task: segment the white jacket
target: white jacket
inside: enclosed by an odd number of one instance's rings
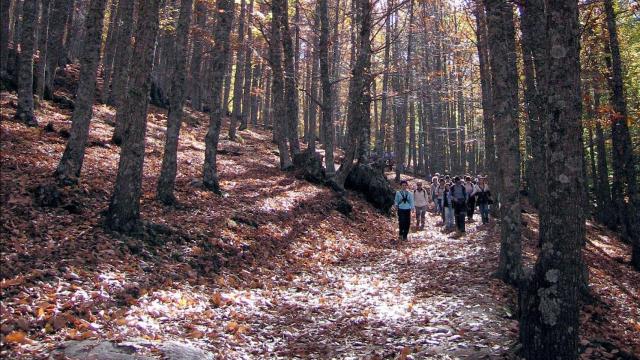
[[[426,188],[423,187],[421,191],[418,191],[417,189],[413,191],[414,197],[414,206],[417,207],[424,207],[428,205],[428,199],[429,193]]]

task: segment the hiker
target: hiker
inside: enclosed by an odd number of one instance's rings
[[[439,207],[437,199],[437,195],[436,193],[438,185],[438,177],[437,175],[433,177],[432,176],[430,190],[431,200],[434,204],[434,213],[438,213],[439,211]]]
[[[443,204],[443,197],[445,189],[446,184],[445,179],[441,178],[440,178],[438,182],[438,184],[436,188],[436,193],[437,207],[442,219],[442,222],[444,225],[445,221],[445,212]]]
[[[423,230],[425,225],[425,216],[427,209],[428,203],[428,199],[427,190],[422,187],[422,182],[417,182],[416,188],[413,192],[414,202],[415,207],[416,225],[417,229]]]
[[[454,210],[455,221],[459,232],[464,233],[465,231],[465,223],[466,207],[468,196],[464,185],[463,185],[460,177],[456,176],[454,179],[455,183],[451,187],[450,189]]]
[[[399,225],[399,241],[405,240],[406,241],[410,227],[411,211],[414,207],[414,202],[413,195],[408,189],[408,183],[406,180],[402,180],[401,183],[402,190],[397,191],[395,197],[395,204],[397,208]]]
[[[479,176],[478,190],[476,193],[476,200],[478,204],[483,224],[489,224],[489,207],[493,202],[487,181],[485,176]]]
[[[444,217],[443,223],[445,228],[445,232],[453,231],[454,225],[454,211],[450,188],[451,188],[451,183],[445,183],[442,187],[442,196],[441,203],[443,211]],[[444,179],[441,180],[444,182]]]
[[[469,222],[473,222],[473,215],[475,210],[476,204],[476,199],[475,195],[478,189],[476,181],[472,181],[471,176],[466,175],[464,185],[468,196],[466,212],[467,218]]]

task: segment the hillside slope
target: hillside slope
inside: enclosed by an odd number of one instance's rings
[[[220,358],[263,358],[269,355],[308,358],[348,357],[361,358],[391,358],[512,357],[518,329],[514,313],[516,292],[491,277],[497,263],[499,240],[494,227],[469,226],[469,234],[461,239],[440,232],[437,216],[429,216],[425,231],[412,233],[410,243],[394,247],[396,220],[380,214],[356,194],[348,194],[354,210],[350,218],[337,211],[340,202],[331,190],[298,179],[295,173],[280,171],[270,132],[257,129],[242,131],[240,142],[221,141],[220,168],[222,198],[203,189],[200,183],[207,115],[188,111],[180,141],[176,195],[181,206],[167,208],[154,200],[155,185],[161,162],[166,112],[152,107],[149,116],[141,211],[152,230],[143,240],[106,232],[101,226],[101,212],[106,208],[115,177],[119,149],[109,143],[115,113],[112,108],[96,104],[80,186],[60,190],[58,196],[42,198],[40,189],[52,183],[52,174],[63,151],[70,113],[47,101],[38,112],[41,127],[32,129],[11,121],[16,95],[4,92],[0,101],[2,162],[0,168],[2,214],[0,228],[1,356],[5,358],[45,358],[68,340],[102,339],[116,341],[137,339],[152,344],[136,350],[151,357],[160,357],[157,344],[170,340],[186,343]],[[631,335],[639,326],[637,273],[626,271],[625,259],[615,260],[628,249],[611,235],[592,231],[591,261],[595,293],[604,300],[585,310],[584,357],[593,358],[640,350],[639,340]],[[528,246],[529,253],[535,255],[535,247]]]

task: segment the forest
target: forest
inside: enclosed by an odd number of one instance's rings
[[[0,0],[0,358],[15,359],[620,359],[640,359],[640,2],[625,0]]]

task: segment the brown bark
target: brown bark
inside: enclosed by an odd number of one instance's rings
[[[20,52],[18,56],[18,71],[17,75],[18,93],[18,102],[15,114],[15,119],[29,126],[38,126],[34,113],[33,82],[33,58],[35,46],[35,34],[37,22],[37,14],[38,0],[25,0],[23,4],[23,15],[20,38]]]
[[[543,201],[544,192],[542,188],[542,180],[539,174],[543,173],[546,165],[544,161],[545,137],[546,132],[543,126],[542,117],[545,111],[545,104],[542,97],[546,91],[547,81],[547,68],[548,46],[545,33],[546,20],[543,0],[533,0],[524,2],[521,8],[522,48],[524,62],[525,82],[525,104],[528,120],[526,124],[527,132],[527,138],[530,143],[530,151],[527,161],[527,183],[531,200],[536,207]]]
[[[38,32],[39,30],[38,41],[38,61],[36,65],[34,76],[36,80],[36,88],[35,92],[41,100],[44,96],[45,76],[45,72],[47,53],[47,44],[49,24],[50,2],[49,0],[43,0],[41,3],[41,17]]]
[[[103,76],[103,81],[101,97],[101,102],[106,103],[108,99],[115,57],[116,47],[118,15],[118,2],[115,0],[111,0],[110,11],[110,17],[109,21],[108,32],[102,59]]]
[[[297,74],[295,66],[295,51],[289,23],[288,10],[287,4],[289,0],[285,0],[283,16],[281,18],[283,54],[285,76],[284,80],[285,84],[285,95],[287,115],[286,116],[286,133],[289,144],[290,157],[292,157],[300,152],[298,129],[299,106],[297,86]]]
[[[331,178],[335,173],[334,156],[333,152],[334,148],[334,136],[333,103],[332,84],[330,80],[328,48],[329,44],[329,21],[327,0],[319,0],[320,32],[320,36],[318,44],[318,49],[320,77],[322,91],[321,124],[324,136],[325,162],[326,175]]]
[[[169,106],[166,135],[164,152],[162,164],[157,186],[157,198],[162,202],[166,204],[171,204],[175,202],[174,189],[177,170],[177,154],[179,134],[182,122],[184,99],[185,101],[185,85],[186,61],[188,53],[187,45],[193,0],[181,0],[180,9],[180,13],[176,29],[174,54],[175,60],[174,68],[171,81],[171,96],[169,100]]]
[[[485,11],[479,0],[475,7],[475,13],[478,39],[477,43],[479,62],[482,98],[483,122],[485,149],[484,171],[491,174],[491,178],[496,179],[495,168],[496,159],[495,156],[494,130],[494,119],[491,106],[492,102],[491,75],[489,65],[489,56],[487,40],[486,18]]]
[[[491,107],[496,121],[496,147],[499,159],[497,180],[500,181],[501,204],[500,208],[501,224],[501,248],[498,275],[505,281],[514,285],[519,280],[522,270],[521,237],[520,180],[519,128],[518,119],[518,92],[515,44],[515,34],[513,8],[506,0],[484,0],[487,16],[488,38],[493,93]]]
[[[9,56],[8,55],[8,50],[10,30],[10,10],[11,0],[0,0],[0,13],[2,14],[0,20],[1,24],[0,25],[0,79],[6,76],[7,69]]]
[[[549,107],[544,119],[549,132],[546,154],[548,172],[544,174],[546,196],[544,205],[553,221],[541,225],[540,235],[542,246],[535,267],[533,275],[521,289],[520,298],[520,340],[523,345],[523,357],[530,360],[543,359],[576,359],[578,355],[579,303],[579,290],[583,280],[581,253],[585,230],[583,204],[584,179],[582,175],[582,137],[579,45],[580,31],[577,0],[549,2],[548,12],[549,66],[549,86],[545,98]]]
[[[313,48],[311,52],[310,66],[311,70],[309,82],[310,96],[308,96],[308,121],[307,140],[310,151],[315,152],[316,146],[316,131],[318,112],[318,107],[316,102],[322,93],[318,86],[318,76],[320,64],[319,59],[319,44],[320,38],[314,35],[313,38]],[[315,28],[320,27],[322,32],[322,26],[320,18],[324,15],[321,14],[315,18]],[[322,9],[322,2],[318,0],[318,13],[321,13]],[[323,46],[327,47],[329,45],[324,42]],[[327,53],[327,49],[325,49],[325,56]],[[323,113],[321,108],[321,115]]]
[[[207,10],[205,0],[196,0],[195,11],[195,26],[193,32],[193,53],[190,66],[190,80],[189,78],[191,104],[194,109],[201,111],[203,108],[202,81],[201,77],[202,71],[202,62],[204,47],[204,37],[206,24]]]
[[[247,39],[245,47],[244,66],[244,77],[243,94],[242,107],[239,130],[243,130],[247,129],[249,119],[251,115],[251,103],[252,83],[252,56],[253,38],[251,25],[252,23],[254,0],[250,0],[249,6],[247,12]]]
[[[116,123],[112,139],[115,144],[120,144],[123,139],[125,123],[125,118],[129,115],[123,113],[123,109],[124,101],[129,89],[130,76],[129,72],[133,48],[132,44],[134,0],[120,0],[118,10],[120,24],[119,24],[117,40],[116,57],[114,64],[114,71],[110,94],[107,103],[116,107]]]
[[[211,87],[212,99],[209,128],[205,140],[206,144],[203,174],[203,183],[206,188],[218,194],[221,194],[217,169],[217,147],[219,142],[222,118],[226,107],[222,104],[223,92],[223,81],[227,67],[227,63],[231,51],[230,36],[234,14],[234,4],[233,0],[219,0],[217,4],[216,21],[214,29],[214,46],[212,54],[212,79],[213,83]]]
[[[286,118],[288,114],[286,107],[285,92],[285,81],[283,65],[283,48],[282,19],[286,10],[286,0],[274,0],[271,7],[272,11],[270,48],[269,56],[272,73],[271,97],[273,105],[274,139],[278,146],[280,161],[280,169],[287,170],[293,166],[287,145],[287,140],[288,122]]]
[[[343,162],[338,172],[335,177],[335,182],[339,185],[343,187],[346,179],[354,166],[354,161],[361,152],[363,147],[369,145],[361,143],[366,137],[362,133],[367,130],[366,124],[370,122],[370,106],[371,102],[370,87],[372,78],[370,73],[371,59],[371,18],[372,6],[369,0],[357,0],[357,22],[359,27],[357,55],[352,72],[352,97],[349,99],[350,103],[350,112],[347,120],[348,132],[347,145]]]
[[[58,182],[62,185],[76,184],[80,176],[83,163],[95,96],[97,73],[100,57],[101,39],[103,28],[104,14],[107,0],[92,0],[90,6],[85,23],[85,37],[80,58],[80,76],[74,104],[75,106],[71,120],[72,124],[69,138],[62,157],[56,169],[56,175]]]
[[[404,74],[404,86],[405,92],[403,102],[403,118],[404,116],[403,126],[409,125],[409,158],[408,164],[413,167],[412,171],[415,171],[415,121],[413,100],[409,96],[413,86],[413,70],[412,59],[414,42],[413,31],[412,31],[414,24],[414,0],[409,0],[409,22],[407,32],[407,51],[406,70]]]
[[[376,140],[376,152],[379,156],[383,155],[386,143],[386,125],[388,122],[388,101],[389,79],[390,46],[391,48],[390,40],[391,32],[390,21],[391,11],[389,11],[390,6],[392,6],[392,0],[388,3],[387,10],[387,14],[385,20],[385,32],[383,66],[382,89],[381,100],[380,123],[380,131],[379,136]]]
[[[595,126],[596,138],[597,164],[597,172],[598,176],[597,181],[598,185],[597,187],[596,202],[598,206],[597,217],[600,221],[610,228],[614,229],[616,225],[616,221],[615,214],[610,211],[610,207],[612,203],[611,193],[611,189],[609,181],[609,170],[607,158],[607,153],[605,143],[605,137],[602,125],[600,119],[597,119]],[[594,105],[596,112],[599,110],[600,98],[601,95],[597,89],[594,92]]]
[[[105,225],[112,230],[125,233],[132,233],[140,231],[140,199],[142,195],[142,178],[145,150],[145,137],[147,121],[148,100],[151,84],[150,78],[154,56],[155,44],[159,26],[159,7],[161,0],[140,1],[139,14],[139,20],[135,34],[136,38],[130,69],[130,88],[119,111],[124,115],[124,135],[121,150],[117,176],[114,189],[106,216]]]
[[[246,8],[246,0],[241,0],[240,8],[241,6],[240,16],[238,20],[238,40],[239,46],[236,55],[233,96],[233,106],[228,136],[232,140],[236,140],[236,131],[242,116],[242,106],[244,69],[245,43],[245,29],[244,31]]]
[[[255,128],[258,124],[258,118],[261,95],[259,95],[261,90],[261,84],[262,86],[264,76],[263,75],[262,62],[258,62],[260,63],[255,64],[253,68],[251,91],[250,92],[251,109],[250,113],[251,121],[251,125]]]
[[[262,115],[261,113],[263,127],[267,128],[267,127],[271,126],[272,122],[271,118],[272,108],[272,101],[271,96],[272,92],[271,87],[272,81],[271,70],[265,76],[265,81],[266,83],[264,95],[264,99],[262,102]]]
[[[24,0],[16,0],[12,2],[14,3],[12,13],[13,13],[12,20],[12,24],[9,29],[12,29],[12,33],[10,36],[11,42],[14,44],[19,44],[21,40],[21,36],[22,32],[21,29],[22,23],[21,19],[23,11]]]

